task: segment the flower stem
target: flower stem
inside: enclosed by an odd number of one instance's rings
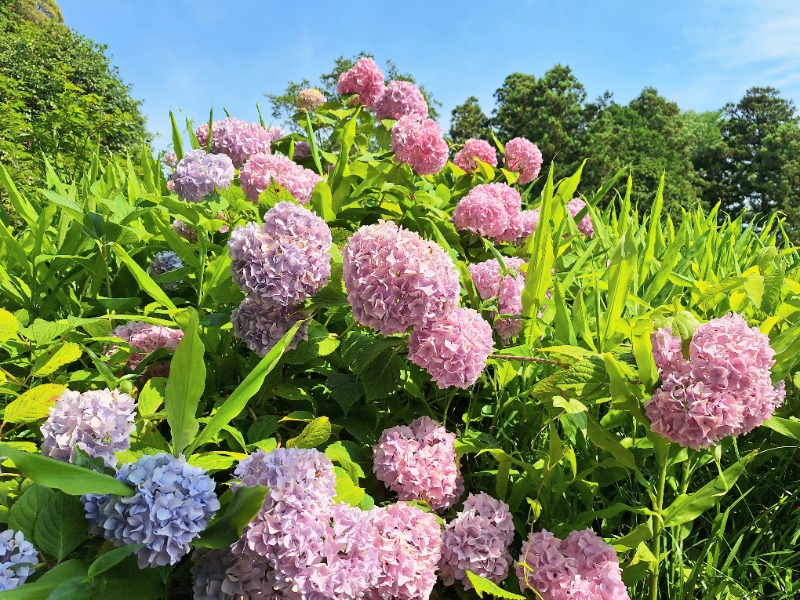
[[[659,477],[658,482],[657,493],[653,507],[653,511],[657,514],[653,529],[653,548],[652,552],[656,561],[650,575],[650,600],[658,600],[658,592],[659,572],[661,560],[661,539],[663,531],[663,508],[666,478],[666,457],[664,454],[657,452],[658,473]]]

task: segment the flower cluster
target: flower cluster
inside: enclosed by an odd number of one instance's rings
[[[300,204],[307,204],[310,200],[314,187],[321,181],[321,177],[312,171],[299,165],[284,155],[278,154],[254,154],[240,170],[239,180],[241,188],[252,202],[257,203],[260,194],[268,188],[273,180],[288,191]]]
[[[375,112],[378,119],[399,119],[405,116],[415,116],[421,118],[426,118],[428,114],[428,105],[420,89],[411,82],[403,81],[393,81],[388,84],[375,104]]]
[[[148,265],[147,273],[152,277],[156,277],[184,267],[182,259],[173,251],[163,251],[155,254]],[[166,290],[176,290],[183,281],[172,282],[162,283],[159,285]]]
[[[621,571],[615,550],[601,539],[592,531],[588,530],[571,532],[565,540],[561,540],[546,530],[531,533],[524,545],[516,571],[522,591],[532,589],[544,600],[630,600],[627,590],[621,579]]]
[[[22,532],[10,529],[0,532],[0,591],[7,591],[15,589],[26,582],[27,578],[32,574],[40,561],[38,552],[32,544],[25,539]]]
[[[386,429],[374,449],[373,468],[377,478],[398,495],[400,500],[425,500],[435,511],[442,511],[455,504],[463,491],[463,481],[459,471],[458,460],[455,451],[455,434],[450,433],[440,424],[424,415],[407,426],[403,425]]]
[[[442,558],[440,564],[440,574],[445,585],[451,585],[460,580],[466,591],[472,587],[466,575],[467,569],[498,584],[506,578],[512,560],[508,549],[513,540],[514,534],[513,519],[507,504],[490,496],[483,491],[476,495],[470,494],[464,504],[463,510],[445,527],[442,540]]]
[[[494,239],[502,238],[510,228],[512,219],[521,212],[521,198],[519,193],[508,185],[499,183],[477,185],[463,198],[458,203],[452,215],[453,225],[459,230],[464,230]]]
[[[239,306],[232,312],[231,321],[236,336],[243,341],[250,350],[263,357],[273,348],[295,323],[309,316],[305,311],[297,311],[294,307],[274,306],[266,306],[247,296]],[[306,321],[300,328],[294,338],[286,348],[290,350],[294,349],[301,340],[307,339],[307,331],[308,325]]]
[[[523,210],[511,216],[508,228],[500,235],[495,237],[493,241],[500,242],[516,243],[518,244],[524,242],[527,237],[532,234],[538,225],[540,212],[538,208],[534,210]]]
[[[193,552],[191,574],[193,578],[193,600],[277,600],[277,596],[273,594],[271,578],[272,572],[267,562],[256,557],[247,557],[229,550],[214,550],[198,549]]]
[[[482,300],[487,300],[494,297],[498,297],[498,309],[500,314],[519,315],[522,310],[522,295],[525,285],[525,278],[521,272],[521,268],[525,261],[519,258],[508,257],[504,259],[505,268],[511,273],[501,276],[501,267],[497,259],[488,260],[468,267],[477,290]],[[501,337],[506,340],[518,335],[521,329],[521,323],[520,319],[504,318],[495,320],[495,328]]]
[[[197,230],[179,219],[174,219],[172,225],[173,231],[186,240],[193,243],[197,241]]]
[[[136,369],[140,362],[149,354],[160,348],[164,348],[171,351],[175,351],[183,336],[183,330],[156,325],[135,321],[117,327],[111,332],[113,337],[121,338],[129,344],[131,352],[127,365],[132,369]]]
[[[178,161],[176,151],[168,151],[162,158],[162,162],[165,166],[173,168],[176,166]]]
[[[330,272],[331,257],[329,252],[332,242],[330,229],[322,219],[307,209],[285,202],[280,202],[266,212],[262,226],[252,222],[243,227],[239,226],[231,235],[228,245],[230,250],[231,268],[234,281],[248,296],[266,306],[279,307],[296,306],[321,289],[327,282]]]
[[[453,163],[468,173],[477,170],[478,166],[476,161],[479,160],[494,167],[498,164],[496,152],[492,145],[483,140],[471,138],[465,142],[463,147],[454,157]]]
[[[542,155],[537,146],[525,138],[518,137],[511,140],[505,145],[505,163],[509,170],[519,173],[518,183],[523,184],[529,183],[535,179],[539,175],[543,161]]]
[[[302,160],[309,157],[311,154],[311,144],[307,141],[297,141],[294,146],[294,152],[293,156],[294,160]]]
[[[440,126],[434,120],[421,118],[415,115],[402,117],[393,127],[391,133],[391,145],[398,161],[408,164],[417,174],[424,175],[437,173],[446,165],[448,157],[448,148]]]
[[[409,360],[426,370],[441,390],[451,386],[465,389],[475,383],[485,368],[487,360],[493,349],[492,328],[474,309],[457,307],[444,317],[427,325],[414,328],[409,340],[408,353]]]
[[[136,407],[136,401],[128,395],[115,390],[104,389],[88,391],[83,393],[67,390],[61,394],[41,429],[43,437],[42,446],[42,454],[65,462],[75,462],[76,448],[81,450],[93,458],[101,458],[107,467],[115,467],[117,463],[115,452],[127,450],[130,446],[130,436],[135,428],[134,422]]]
[[[343,278],[354,317],[359,324],[369,327],[385,335],[403,333],[411,327],[425,325],[447,314],[457,305],[460,291],[458,274],[450,256],[437,244],[423,239],[416,233],[400,228],[392,221],[381,221],[377,224],[362,227],[353,234],[343,249]]]
[[[140,568],[170,565],[177,563],[190,549],[190,544],[205,528],[208,521],[220,507],[215,490],[215,483],[201,468],[191,465],[182,457],[178,458],[164,453],[145,455],[134,463],[122,465],[115,477],[132,486],[135,492],[131,497],[92,494],[81,497],[92,533],[101,535],[117,546],[143,544],[136,552]]]
[[[229,157],[223,154],[208,154],[203,150],[191,150],[176,166],[171,179],[175,193],[181,198],[188,201],[198,202],[216,190],[228,188],[233,180],[235,173],[234,165]]]
[[[275,132],[266,129],[258,123],[249,123],[237,118],[229,117],[221,121],[214,121],[211,130],[211,152],[228,156],[236,168],[240,168],[250,156],[260,153],[269,153],[272,141],[276,139]],[[207,121],[196,129],[196,136],[202,148],[207,147],[209,131],[209,125]],[[281,137],[282,132],[276,137]]]
[[[373,59],[369,57],[363,57],[358,61],[347,71],[341,74],[338,80],[337,88],[339,95],[358,94],[356,101],[370,108],[374,108],[376,103],[384,91],[384,75]]]
[[[317,108],[326,102],[326,98],[322,91],[316,88],[304,88],[299,91],[296,100],[297,107],[302,110],[311,110]]]
[[[588,211],[577,225],[578,230],[585,236],[591,238],[594,234],[594,230],[592,221]],[[566,209],[572,217],[576,217],[586,206],[585,202],[579,198],[575,198],[566,203]]]
[[[773,387],[771,374],[775,353],[769,343],[769,338],[754,327],[748,327],[743,317],[735,312],[696,327],[689,347],[689,360],[685,359],[681,351],[681,340],[666,327],[652,334],[653,351],[661,380],[661,384],[645,407],[653,431],[683,446],[700,449],[716,444],[723,438],[748,433],[763,423],[783,401],[785,394],[784,381]]]

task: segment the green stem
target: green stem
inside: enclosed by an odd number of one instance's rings
[[[659,473],[657,492],[653,510],[656,514],[656,518],[653,529],[653,548],[652,552],[656,561],[653,569],[650,575],[650,600],[658,600],[658,591],[659,571],[661,560],[661,539],[663,531],[663,520],[662,516],[666,478],[666,457],[657,452],[658,469]]]

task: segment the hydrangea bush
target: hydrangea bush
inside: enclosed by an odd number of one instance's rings
[[[791,523],[792,482],[775,474],[795,470],[800,442],[797,387],[800,358],[800,259],[776,221],[753,227],[692,208],[678,224],[661,215],[659,190],[651,213],[639,214],[614,182],[598,190],[583,188],[579,173],[557,182],[533,140],[470,140],[461,148],[450,147],[419,89],[410,82],[386,81],[374,59],[364,57],[338,78],[338,96],[309,87],[298,92],[294,132],[233,117],[175,125],[171,149],[162,162],[144,152],[126,170],[101,158],[71,181],[51,177],[49,194],[18,189],[0,174],[20,226],[0,228],[0,387],[2,391],[0,589],[65,598],[109,597],[170,600],[511,598],[576,599],[668,598],[793,597],[793,578],[776,591],[744,565],[738,589],[709,562],[737,563],[725,536],[734,521],[742,532],[754,523],[746,495],[769,475],[780,484],[757,487],[766,517],[755,518],[759,538],[730,545],[756,548],[773,521]],[[790,536],[773,526],[771,553],[776,571],[799,567]]]

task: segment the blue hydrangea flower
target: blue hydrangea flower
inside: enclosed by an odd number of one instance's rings
[[[21,531],[8,529],[0,533],[0,591],[12,590],[23,584],[33,572],[40,561],[38,552],[30,542],[26,541]]]
[[[190,551],[190,544],[205,528],[208,521],[220,507],[213,480],[200,468],[189,464],[184,458],[161,453],[142,457],[135,463],[123,465],[117,473],[116,478],[133,486],[136,493],[130,497],[91,494],[82,498],[92,533],[101,535],[118,546],[141,543],[145,545],[136,551],[140,568],[161,566],[175,564]]]
[[[153,256],[147,270],[148,274],[153,277],[157,277],[161,275],[185,267],[182,260],[174,251],[162,251]],[[163,289],[168,290],[176,290],[183,281],[179,281],[160,284]]]

